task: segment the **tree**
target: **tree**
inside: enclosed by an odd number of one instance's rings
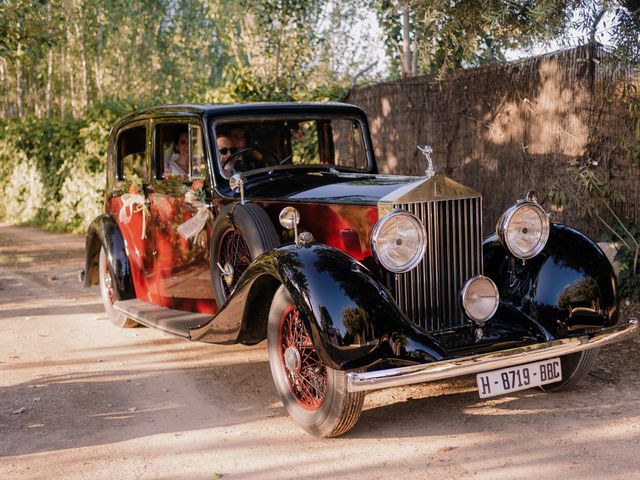
[[[577,0],[572,4],[573,11],[580,13],[573,16],[570,25],[574,31],[581,32],[583,41],[613,43],[613,53],[618,59],[627,63],[637,64],[637,60],[640,56],[640,0],[600,0],[596,1],[582,0]],[[600,26],[604,32],[598,32]]]
[[[362,39],[355,37],[350,28],[361,8],[350,0],[268,0],[263,2],[223,0],[142,0],[135,2],[127,0],[0,0],[0,117],[45,116],[80,117],[93,103],[134,98],[139,103],[258,100],[319,99],[337,98],[358,70],[363,56],[353,45],[362,45]]]
[[[613,24],[610,28],[616,46],[623,49],[627,58],[638,58],[640,46],[638,15],[638,0],[601,0],[594,2],[590,0],[513,0],[506,2],[502,0],[371,0],[371,6],[376,10],[379,20],[385,31],[387,47],[393,70],[398,74],[402,65],[404,74],[437,73],[504,60],[506,51],[564,38],[582,31],[586,43],[595,25],[607,14]],[[417,68],[411,70],[409,58],[417,56],[413,62]]]
[[[216,18],[229,18],[224,35],[231,62],[225,67],[222,85],[211,90],[208,99],[213,100],[250,100],[328,100],[342,96],[341,90],[349,86],[349,80],[362,65],[354,47],[350,29],[359,6],[347,0],[271,0],[259,2],[245,0],[237,3],[230,2],[215,11]]]

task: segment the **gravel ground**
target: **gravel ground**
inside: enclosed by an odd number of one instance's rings
[[[76,276],[83,263],[83,237],[43,232],[37,229],[0,224],[0,479],[298,479],[462,478],[499,480],[537,477],[548,479],[640,478],[640,456],[637,451],[640,434],[640,338],[604,348],[598,366],[571,391],[549,394],[531,390],[486,400],[478,399],[473,378],[375,392],[367,396],[365,410],[357,426],[343,438],[326,440],[312,438],[297,428],[284,411],[271,380],[265,346],[220,346],[192,343],[145,328],[118,330],[104,316],[97,288],[82,289]],[[624,314],[640,316],[640,305],[626,305]]]

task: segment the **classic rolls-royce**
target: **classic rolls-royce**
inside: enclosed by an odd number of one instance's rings
[[[266,340],[272,377],[286,409],[297,424],[312,435],[329,437],[344,434],[358,422],[366,391],[474,374],[481,399],[534,387],[558,391],[582,378],[594,363],[600,346],[628,337],[637,328],[635,319],[620,320],[616,280],[608,259],[594,242],[572,228],[553,222],[531,192],[506,209],[496,227],[496,233],[483,240],[482,195],[438,173],[432,166],[429,147],[421,147],[427,168],[424,176],[395,176],[378,174],[366,115],[356,106],[336,103],[161,106],[132,114],[117,122],[110,133],[103,214],[91,223],[86,238],[86,264],[81,276],[86,286],[99,284],[107,316],[117,327],[150,326],[193,341],[251,345]]]

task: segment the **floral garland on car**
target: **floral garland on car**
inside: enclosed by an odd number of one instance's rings
[[[207,205],[206,200],[206,193],[204,189],[204,180],[195,180],[192,185],[184,194],[185,203],[191,205],[197,209],[196,214],[191,218],[178,226],[177,230],[180,235],[187,240],[192,238],[196,238],[205,226],[208,220],[212,218],[212,214]]]
[[[149,212],[145,197],[141,194],[142,188],[142,184],[140,180],[137,176],[134,176],[128,193],[121,196],[122,206],[119,212],[119,221],[127,225],[131,220],[134,213],[141,212],[142,214],[142,227],[141,238],[146,239],[146,219]]]

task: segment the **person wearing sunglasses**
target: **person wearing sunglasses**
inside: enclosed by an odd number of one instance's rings
[[[222,133],[217,136],[217,143],[220,162],[224,175],[228,177],[234,173],[234,168],[236,161],[240,159],[241,156],[235,155],[239,150],[233,144],[231,137],[227,133]]]
[[[237,172],[246,171],[262,167],[264,166],[263,156],[259,148],[251,146],[244,126],[234,124],[230,126],[226,126],[217,132],[218,155],[220,159],[220,163],[224,176],[228,178]]]

